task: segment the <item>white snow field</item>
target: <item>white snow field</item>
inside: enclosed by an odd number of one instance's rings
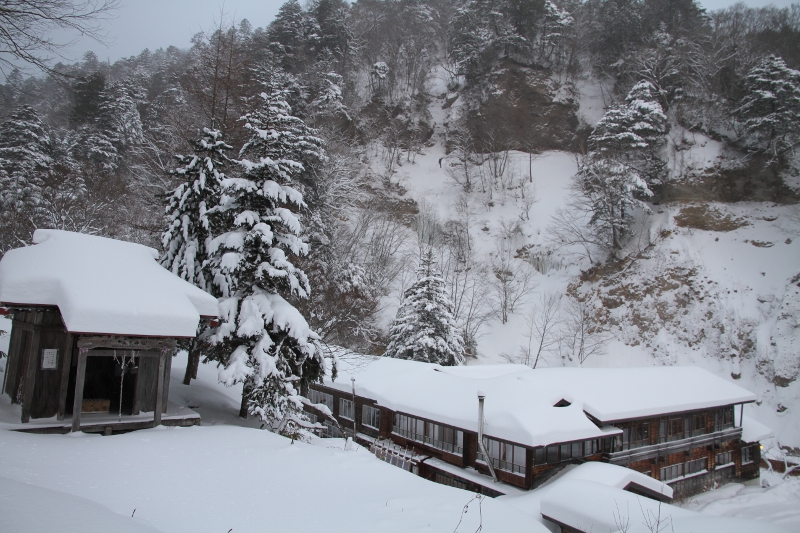
[[[345,452],[342,439],[318,439],[312,444],[293,441],[266,431],[238,425],[239,392],[216,384],[217,370],[204,364],[197,381],[186,387],[180,383],[186,356],[173,367],[170,399],[195,406],[202,413],[204,426],[188,428],[159,428],[112,436],[87,435],[42,435],[0,430],[0,532],[48,533],[53,531],[198,532],[242,533],[259,531],[342,532],[476,531],[481,524],[484,532],[547,532],[536,519],[490,497],[477,502],[469,492],[433,483],[381,461],[361,447]],[[471,501],[468,512],[462,516],[463,507]]]

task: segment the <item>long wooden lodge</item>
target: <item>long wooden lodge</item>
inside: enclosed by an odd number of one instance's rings
[[[567,465],[596,460],[627,467],[668,484],[676,498],[681,499],[726,482],[753,480],[759,478],[760,440],[771,435],[767,427],[743,415],[743,405],[755,401],[754,394],[697,367],[531,369],[522,365],[448,367],[394,359],[350,356],[341,359],[337,378],[312,387],[309,396],[313,405],[305,409],[323,427],[322,436],[351,436],[385,460],[433,481],[494,496],[538,487]],[[643,495],[668,500],[639,487]]]
[[[56,230],[37,230],[34,235],[34,245],[9,251],[0,262],[0,303],[3,313],[12,316],[12,325],[8,359],[1,391],[10,397],[11,405],[0,403],[1,424],[8,429],[47,432],[77,431],[110,433],[160,425],[193,425],[201,423],[198,413],[169,402],[170,367],[178,339],[195,336],[200,321],[216,318],[216,299],[164,269],[156,261],[157,251],[138,244]]]

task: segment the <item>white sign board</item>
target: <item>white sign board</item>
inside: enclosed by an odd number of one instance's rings
[[[42,369],[57,369],[58,357],[58,349],[43,349],[42,365]]]

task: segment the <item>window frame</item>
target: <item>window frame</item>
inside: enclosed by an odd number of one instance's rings
[[[492,465],[497,469],[517,475],[525,476],[527,468],[527,448],[514,443],[499,440],[484,435],[484,445],[492,461]],[[481,450],[478,450],[475,461],[488,464]],[[522,464],[518,463],[521,457]],[[509,451],[511,460],[509,462]]]
[[[376,431],[380,431],[381,413],[380,408],[367,404],[362,404],[362,417],[361,422],[362,426],[372,429]],[[370,424],[374,421],[377,421],[377,425]]]
[[[343,398],[339,398],[339,417],[352,422],[355,420],[355,402],[351,399]],[[350,418],[342,412],[345,411],[350,411],[351,415]]]

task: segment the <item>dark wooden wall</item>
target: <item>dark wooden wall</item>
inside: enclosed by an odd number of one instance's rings
[[[33,378],[34,388],[30,397],[29,405],[23,405],[24,413],[33,418],[45,418],[54,416],[58,413],[62,378],[64,372],[69,370],[72,339],[67,332],[57,308],[45,307],[36,310],[16,311],[13,318],[5,387],[4,392],[9,394],[13,403],[24,403],[25,382]],[[42,369],[42,357],[44,349],[58,349],[57,369]]]

